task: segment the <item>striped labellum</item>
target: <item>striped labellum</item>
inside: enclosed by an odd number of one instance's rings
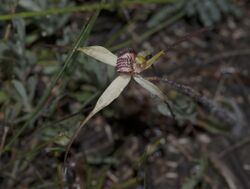
[[[116,66],[116,69],[118,73],[133,73],[134,71],[134,67],[136,63],[136,53],[133,49],[129,48],[127,49],[126,49],[120,52],[118,55]]]

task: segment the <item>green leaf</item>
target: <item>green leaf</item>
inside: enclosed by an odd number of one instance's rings
[[[4,91],[0,91],[0,103],[2,103],[8,100],[9,98],[9,97]]]
[[[37,3],[32,0],[19,0],[19,3],[18,1],[19,6],[20,6],[29,10],[36,11],[40,11],[42,10]]]
[[[23,100],[22,104],[23,103],[26,109],[26,110],[30,111],[31,109],[30,103],[29,102],[27,93],[25,88],[22,83],[17,80],[13,80],[12,82],[15,88],[22,99]]]
[[[219,22],[217,21],[221,20],[221,13],[219,9],[219,8],[214,1],[207,1],[207,5],[206,3],[207,7],[209,16],[214,23]]]
[[[172,5],[167,5],[165,6],[154,15],[153,16],[148,22],[147,25],[149,27],[154,27],[162,23],[166,18],[171,16],[173,14],[179,11],[183,8],[184,4],[184,1],[180,1],[178,2],[177,2]]]
[[[203,156],[199,161],[198,168],[193,176],[183,185],[182,185],[181,189],[193,189],[197,188],[197,185],[201,182],[202,178],[204,175],[206,171],[208,164],[208,160],[206,156]]]
[[[225,13],[229,12],[229,8],[230,10],[229,5],[227,1],[228,0],[217,0],[217,2],[215,3],[217,3],[219,8]]]

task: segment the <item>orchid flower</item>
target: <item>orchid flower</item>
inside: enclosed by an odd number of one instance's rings
[[[158,96],[161,100],[166,101],[166,97],[160,89],[155,85],[141,76],[140,75],[141,72],[147,69],[162,56],[165,52],[161,51],[152,57],[147,60],[147,56],[146,56],[145,52],[140,53],[136,54],[133,49],[126,49],[120,52],[117,56],[105,48],[101,46],[92,46],[88,47],[79,48],[78,50],[95,59],[106,64],[116,67],[116,70],[119,74],[106,89],[102,94],[98,100],[94,108],[81,124],[81,127],[86,124],[86,122],[98,112],[108,105],[117,98],[129,83],[132,78],[139,84],[144,88],[154,95]]]
[[[83,121],[72,138],[68,148],[69,149],[73,141],[83,126],[98,112],[108,105],[117,98],[129,83],[131,79],[133,79],[144,88],[154,95],[158,96],[163,101],[167,102],[167,98],[159,88],[155,85],[149,81],[143,78],[140,74],[143,71],[147,69],[165,53],[162,51],[158,52],[158,53],[151,57],[147,56],[144,52],[136,54],[134,50],[130,49],[126,49],[118,54],[118,56],[114,54],[105,48],[101,46],[91,46],[87,47],[79,48],[78,50],[95,59],[108,65],[116,67],[116,70],[119,74],[106,89],[99,98],[93,110],[89,114]]]

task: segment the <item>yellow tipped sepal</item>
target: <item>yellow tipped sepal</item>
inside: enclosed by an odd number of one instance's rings
[[[149,68],[152,64],[156,62],[164,53],[165,55],[165,52],[163,51],[161,51],[159,52],[151,58],[146,62],[146,66],[145,69]]]

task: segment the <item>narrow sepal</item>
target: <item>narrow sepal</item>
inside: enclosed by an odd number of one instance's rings
[[[146,62],[146,66],[144,70],[148,68],[154,63],[164,54],[165,54],[164,51],[161,51],[156,54]]]
[[[166,98],[163,92],[155,85],[149,81],[143,78],[139,75],[135,75],[137,76],[134,76],[134,80],[144,88],[150,92],[152,94],[157,96],[164,101],[166,100]]]
[[[99,98],[94,108],[90,113],[83,121],[77,129],[70,141],[67,147],[67,149],[65,155],[65,160],[66,160],[68,152],[73,142],[77,136],[80,131],[87,122],[98,112],[108,105],[117,98],[128,84],[131,79],[131,76],[129,75],[119,75],[106,89]]]
[[[84,53],[89,56],[93,57],[94,59],[99,60],[99,61],[112,66],[116,66],[117,58],[118,57],[107,49],[101,46],[90,46],[88,47],[84,47],[78,48],[78,50]]]

